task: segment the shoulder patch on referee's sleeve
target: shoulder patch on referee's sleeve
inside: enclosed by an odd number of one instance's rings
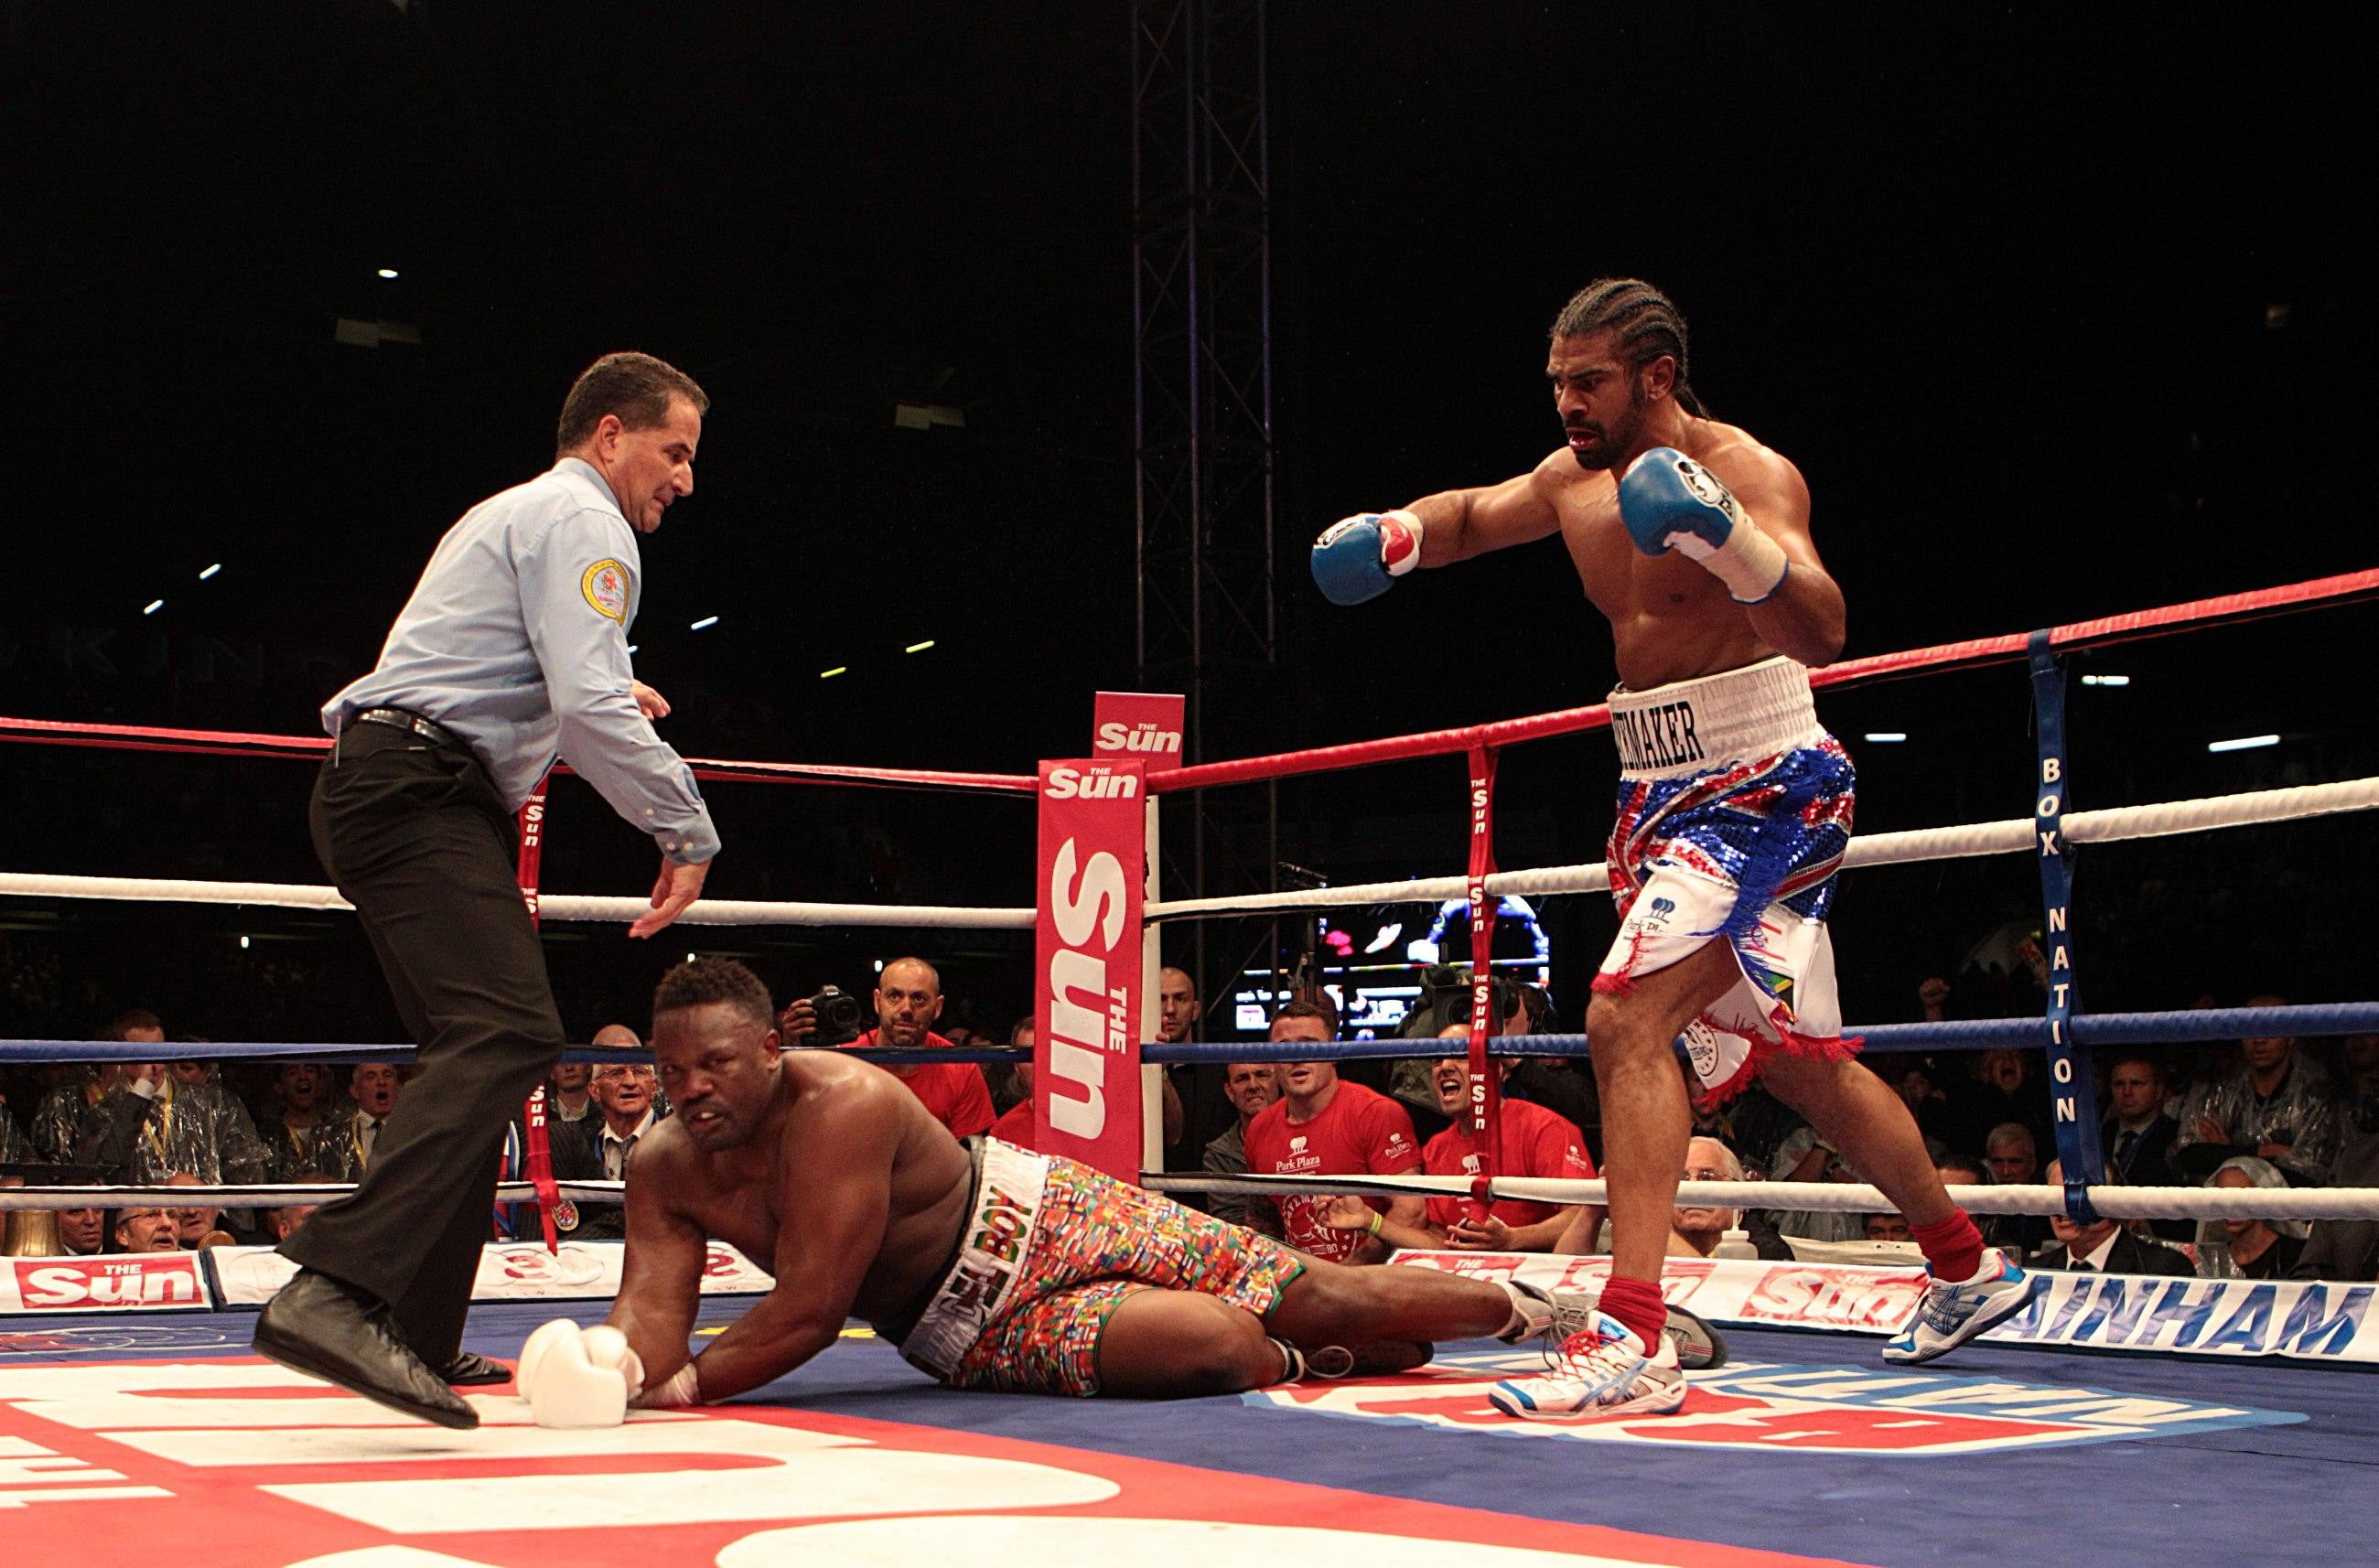
[[[607,558],[588,566],[582,577],[582,593],[590,606],[608,618],[623,624],[629,599],[629,578],[627,570],[620,560]]]

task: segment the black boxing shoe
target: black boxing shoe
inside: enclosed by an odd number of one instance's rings
[[[479,1424],[477,1414],[409,1349],[395,1332],[389,1308],[365,1294],[312,1270],[303,1270],[271,1300],[260,1316],[251,1342],[257,1353],[277,1365],[332,1384],[400,1413],[454,1429],[473,1429]]]
[[[460,1352],[438,1369],[438,1374],[449,1386],[479,1386],[503,1383],[513,1380],[513,1370],[501,1363],[474,1353]]]

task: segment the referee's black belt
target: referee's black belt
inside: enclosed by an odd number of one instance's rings
[[[454,732],[429,718],[404,709],[390,707],[377,707],[359,711],[353,716],[353,722],[375,724],[411,731],[437,745],[469,752],[468,743]]]

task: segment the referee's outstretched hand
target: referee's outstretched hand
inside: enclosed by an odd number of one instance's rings
[[[650,898],[651,911],[638,918],[630,927],[629,935],[637,938],[647,937],[670,925],[699,898],[709,863],[680,864],[664,858]]]

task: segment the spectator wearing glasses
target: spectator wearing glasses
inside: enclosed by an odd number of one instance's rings
[[[590,1093],[598,1112],[574,1128],[562,1128],[556,1140],[556,1179],[572,1179],[575,1172],[585,1171],[588,1179],[629,1181],[636,1148],[660,1118],[655,1105],[658,1090],[657,1069],[649,1064],[607,1063],[595,1067],[590,1079]],[[568,1232],[574,1239],[617,1239],[624,1236],[624,1207],[608,1203],[578,1204],[577,1224]],[[567,1175],[560,1156],[561,1136],[573,1136],[578,1146]]]
[[[143,1206],[118,1210],[113,1229],[114,1249],[120,1253],[170,1253],[178,1250],[178,1225],[173,1212],[163,1208]]]

